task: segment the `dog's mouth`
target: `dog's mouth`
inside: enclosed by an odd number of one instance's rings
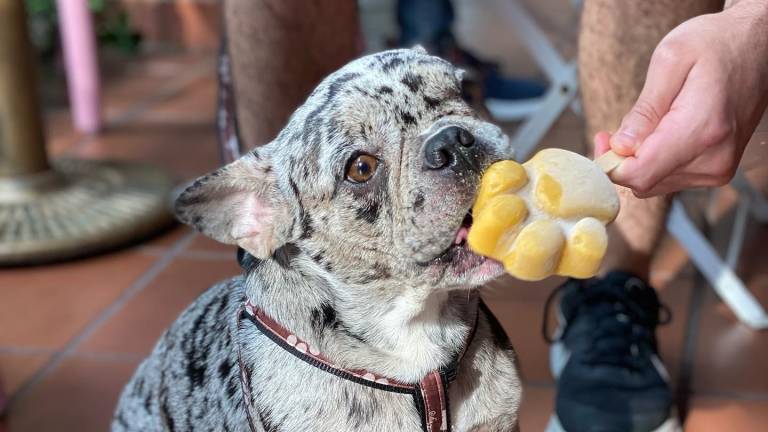
[[[453,244],[448,248],[458,247],[462,247],[466,246],[469,230],[471,227],[473,222],[473,218],[471,208],[464,217],[460,226],[456,233],[456,235]]]
[[[475,271],[485,264],[494,267],[497,263],[493,260],[477,254],[471,251],[467,243],[468,235],[473,223],[473,218],[471,208],[464,217],[460,225],[456,231],[452,244],[441,253],[435,260],[438,263],[450,265],[453,274],[460,275]],[[493,271],[491,268],[487,270]]]
[[[470,276],[478,282],[484,282],[500,275],[503,271],[503,266],[497,261],[487,257],[474,253],[469,247],[467,243],[468,235],[473,223],[473,216],[470,208],[466,214],[456,232],[453,243],[445,252],[450,261],[451,273],[457,276],[462,277]]]
[[[467,242],[470,228],[471,230],[473,220],[471,208],[466,214],[457,230],[455,231],[454,240],[448,247],[435,257],[436,261],[445,262],[453,258],[457,250],[463,249],[470,253],[472,253],[469,248]]]

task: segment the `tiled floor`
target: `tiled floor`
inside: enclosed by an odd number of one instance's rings
[[[206,239],[185,228],[178,227],[144,244],[98,257],[43,267],[0,270],[0,377],[10,402],[4,421],[5,431],[105,431],[120,388],[163,330],[186,305],[213,282],[238,273],[233,249]],[[674,322],[660,330],[661,351],[688,411],[686,431],[756,431],[768,429],[768,332],[758,333],[741,326],[695,274],[681,247],[667,238],[654,266],[653,280],[675,315]],[[218,162],[213,122],[216,87],[213,58],[197,56],[148,57],[128,64],[105,82],[107,128],[99,137],[85,138],[71,131],[68,112],[59,109],[46,113],[50,146],[52,154],[134,159],[153,162],[173,173],[180,183],[215,167]],[[540,334],[543,302],[558,280],[532,284],[501,280],[486,291],[486,298],[505,326],[520,355],[526,387],[522,416],[523,431],[542,431],[553,406],[554,384],[548,369],[548,349]],[[751,288],[768,304],[768,255],[761,243],[768,240],[768,227],[751,225],[741,268]],[[578,118],[569,114],[545,140],[547,146],[579,144],[582,132]],[[728,230],[728,194],[723,194],[722,219],[714,230]],[[763,132],[757,141],[765,141],[767,133]]]

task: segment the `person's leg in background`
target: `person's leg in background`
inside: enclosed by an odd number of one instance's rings
[[[650,58],[656,46],[667,33],[685,20],[698,15],[722,10],[723,0],[648,0],[643,2],[606,0],[587,0],[584,6],[579,43],[579,65],[582,100],[586,120],[587,138],[590,142],[599,130],[616,130],[625,114],[632,108],[642,88]],[[669,205],[669,197],[637,199],[628,188],[617,187],[621,199],[622,209],[613,226],[617,234],[611,237],[622,243],[613,245],[604,268],[624,270],[646,277],[649,271],[650,258],[664,230],[666,216]]]
[[[452,27],[456,17],[455,10],[451,0],[397,0],[396,15],[400,31],[399,46],[410,47],[421,45],[430,53],[444,58],[469,72],[469,79],[481,86],[482,97],[513,100],[540,97],[547,89],[542,83],[534,80],[505,77],[499,70],[497,65],[478,59],[471,53],[462,48],[453,34]]]
[[[220,77],[219,114],[218,126],[223,162],[230,162],[246,151],[267,143],[276,137],[292,113],[307,97],[312,90],[323,78],[359,55],[361,44],[357,0],[342,0],[311,2],[276,0],[227,0],[224,5],[225,15],[227,77]],[[251,256],[238,247],[237,259],[245,267]]]
[[[597,430],[654,431],[672,425],[672,398],[664,368],[657,356],[655,330],[660,321],[660,305],[654,291],[648,284],[651,258],[664,231],[670,196],[640,200],[629,189],[618,187],[622,210],[613,226],[609,251],[604,268],[608,271],[604,278],[583,283],[571,280],[561,288],[560,313],[565,322],[558,342],[553,347],[553,370],[559,378],[555,412],[563,428],[570,432]],[[650,58],[657,44],[674,27],[693,16],[722,10],[723,0],[587,0],[584,5],[579,43],[579,66],[582,100],[587,126],[587,135],[590,143],[598,130],[616,130],[624,116],[633,106],[642,88]]]
[[[270,142],[286,123],[289,116],[306,98],[314,87],[326,76],[360,54],[360,42],[357,0],[318,1],[314,2],[275,0],[226,0],[225,5],[225,20],[239,132],[245,148],[250,148]]]
[[[454,37],[452,33],[452,26],[455,19],[455,12],[450,0],[397,0],[396,15],[400,30],[400,45],[406,47],[420,44],[430,52],[441,53],[452,47],[455,43]]]

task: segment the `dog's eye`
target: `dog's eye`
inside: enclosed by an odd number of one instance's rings
[[[372,178],[376,171],[379,162],[375,157],[367,154],[360,154],[350,159],[347,166],[346,175],[347,180],[357,183],[365,182]]]

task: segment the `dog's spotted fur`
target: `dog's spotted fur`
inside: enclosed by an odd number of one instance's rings
[[[161,338],[150,357],[143,362],[123,393],[112,424],[115,431],[196,430],[248,431],[242,392],[238,380],[237,343],[241,347],[258,431],[420,431],[420,419],[411,396],[379,391],[344,380],[303,363],[279,347],[245,321],[238,330],[234,313],[246,298],[341,367],[366,370],[406,382],[417,382],[428,372],[446,364],[462,349],[478,307],[475,287],[500,274],[501,268],[451,244],[474,196],[482,167],[512,154],[501,130],[480,120],[461,98],[461,72],[446,62],[419,49],[390,51],[357,59],[322,82],[274,141],[194,183],[176,202],[179,218],[218,240],[239,245],[248,252],[245,275],[214,286],[191,305]],[[515,431],[521,393],[514,354],[504,332],[492,316],[481,310],[477,329],[450,390],[452,422],[456,431]],[[424,167],[424,141],[449,124],[461,126],[476,136],[478,170],[430,170]],[[376,173],[367,183],[353,183],[344,179],[348,160],[362,151],[380,160]]]

